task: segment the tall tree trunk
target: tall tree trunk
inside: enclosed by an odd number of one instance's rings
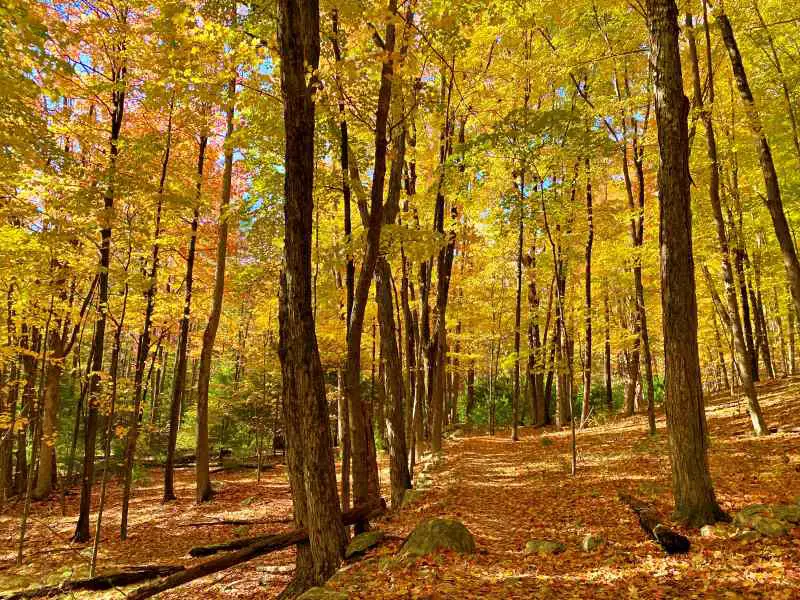
[[[796,313],[792,302],[790,301],[787,310],[787,325],[788,333],[789,355],[789,375],[796,375],[797,373],[796,341],[795,334]]]
[[[745,107],[747,122],[755,138],[757,138],[756,145],[766,191],[765,201],[772,220],[774,231],[780,247],[792,297],[797,311],[800,312],[800,266],[788,222],[784,212],[779,183],[770,147],[760,119],[749,84],[739,49],[730,22],[721,4],[715,7],[715,17],[728,53],[738,90]]]
[[[81,479],[81,491],[79,515],[73,540],[77,542],[86,542],[91,539],[89,525],[91,502],[91,491],[94,475],[94,466],[96,439],[98,423],[98,396],[100,388],[109,292],[109,273],[111,249],[111,232],[115,193],[115,174],[117,158],[119,153],[119,143],[124,111],[126,88],[126,67],[114,65],[112,72],[112,80],[116,87],[112,90],[111,115],[111,127],[109,149],[109,165],[110,179],[103,198],[104,208],[101,218],[101,240],[99,256],[99,294],[97,306],[98,317],[95,326],[94,338],[92,343],[93,357],[88,387],[86,424],[84,440],[84,455]]]
[[[689,100],[684,96],[679,47],[678,11],[674,0],[646,0],[654,72],[655,107],[660,157],[658,180],[660,205],[660,242],[663,325],[665,356],[665,399],[672,471],[673,492],[677,514],[694,525],[712,523],[724,516],[716,500],[707,459],[707,439],[697,340],[697,310],[692,249],[688,130]]]
[[[611,356],[610,327],[610,316],[608,290],[606,287],[604,294],[604,321],[605,325],[604,350],[604,371],[605,399],[606,407],[610,414],[613,410],[613,400],[612,379]]]
[[[588,234],[585,249],[585,313],[585,347],[583,391],[583,398],[581,420],[581,427],[585,426],[589,417],[591,402],[592,365],[592,292],[591,288],[592,262],[592,251],[594,235],[592,195],[590,164],[589,158],[585,158],[585,165],[587,181],[586,186],[586,210]]]
[[[517,271],[516,276],[515,323],[514,336],[514,345],[515,359],[513,377],[512,418],[512,441],[519,441],[518,433],[520,401],[520,372],[521,362],[520,357],[521,323],[522,277],[524,234],[524,204],[525,174],[523,169],[521,174],[518,192],[518,235],[516,267]]]
[[[353,504],[367,503],[378,496],[378,478],[374,439],[368,404],[362,400],[360,390],[361,360],[361,339],[363,331],[365,312],[372,280],[380,249],[380,235],[383,218],[383,198],[386,174],[387,150],[387,125],[391,100],[394,69],[395,25],[390,21],[386,27],[384,46],[385,57],[383,61],[376,114],[375,139],[375,150],[369,212],[366,224],[366,246],[355,290],[347,338],[348,353],[345,369],[345,390],[348,400],[351,431],[353,488]],[[396,12],[396,0],[390,0],[389,9],[391,13]],[[355,530],[360,530],[364,524],[358,524]]]
[[[162,212],[166,180],[172,144],[172,123],[174,107],[174,95],[170,103],[164,152],[161,168],[153,232],[153,241],[147,287],[144,293],[146,304],[143,325],[138,340],[137,352],[134,373],[134,393],[133,412],[130,419],[125,449],[120,535],[121,540],[127,539],[127,525],[132,475],[138,437],[144,382],[145,368],[150,349],[150,341],[152,318],[154,312],[158,273]],[[153,392],[155,400],[157,391],[154,388]]]
[[[727,316],[721,315],[732,336],[735,353],[735,359],[741,379],[755,433],[759,436],[767,431],[762,417],[757,395],[748,366],[750,363],[740,319],[732,266],[730,262],[730,253],[720,197],[719,163],[714,129],[711,112],[704,107],[698,57],[691,15],[686,14],[686,33],[689,43],[694,96],[694,103],[701,112],[701,117],[706,133],[708,159],[710,164],[709,183],[709,197],[715,222],[727,307]],[[709,99],[712,106],[714,99],[713,73],[709,78]],[[710,62],[707,68],[712,69]]]
[[[445,363],[447,343],[446,313],[449,295],[449,288],[455,248],[455,232],[451,230],[446,233],[447,242],[439,251],[436,259],[437,275],[437,291],[436,302],[433,313],[433,331],[428,351],[429,361],[429,378],[428,402],[430,409],[431,433],[431,451],[436,452],[441,451],[442,441],[446,367]],[[444,226],[446,207],[444,187],[447,159],[451,152],[451,143],[453,124],[453,118],[451,114],[451,98],[454,82],[451,76],[447,85],[443,84],[446,93],[444,122],[440,136],[439,161],[439,177],[435,204],[433,228],[436,233],[445,236]],[[450,206],[450,215],[453,220],[457,217],[456,206]],[[463,143],[464,129],[463,119],[458,140]],[[451,73],[455,72],[453,59]]]
[[[385,424],[387,446],[390,458],[390,472],[392,507],[397,509],[401,506],[405,490],[411,488],[411,479],[409,471],[405,432],[405,387],[403,381],[402,361],[400,357],[399,346],[400,341],[395,323],[391,279],[391,267],[384,256],[378,258],[376,269],[376,297],[380,332],[381,354],[383,360],[387,417]],[[405,152],[405,127],[400,127],[395,142],[389,180],[386,205],[384,209],[384,225],[393,225],[399,211],[399,201],[402,184],[402,174]],[[401,103],[396,101],[396,106],[400,107]]]
[[[338,102],[338,107],[340,123],[340,165],[342,173],[342,190],[344,214],[344,232],[346,245],[349,249],[352,244],[351,191],[349,180],[350,175],[349,156],[349,135],[343,95]],[[345,392],[339,415],[340,423],[347,428],[339,431],[342,449],[341,459],[342,489],[342,510],[349,508],[350,492],[351,440],[350,432],[348,397]],[[354,301],[355,283],[355,266],[352,252],[348,250],[346,268],[346,311],[345,320],[346,326],[345,335],[349,330]],[[338,10],[334,8],[331,14],[333,35],[332,40],[335,59],[337,63],[341,63],[342,59],[339,37]],[[343,378],[341,368],[338,375]]]
[[[314,166],[314,95],[318,84],[316,73],[319,63],[319,6],[317,0],[280,0],[278,37],[282,62],[281,80],[284,103],[285,148],[284,209],[284,267],[281,276],[279,307],[280,342],[279,349],[283,386],[282,396],[287,446],[287,458],[295,524],[309,531],[309,544],[297,546],[295,576],[283,595],[291,597],[314,585],[320,585],[335,572],[341,561],[346,539],[337,492],[323,371],[318,350],[312,304],[311,273],[311,255]]]
[[[200,503],[210,500],[212,493],[209,470],[208,409],[209,388],[214,344],[221,316],[224,293],[227,248],[230,212],[231,186],[234,148],[232,144],[236,78],[235,74],[228,84],[228,106],[226,112],[226,129],[222,186],[220,205],[219,230],[216,254],[216,268],[211,311],[204,333],[198,371],[197,400],[196,474],[196,501]]]
[[[171,392],[168,443],[164,477],[164,485],[163,502],[175,500],[174,483],[174,464],[178,430],[180,425],[181,406],[185,392],[185,386],[187,367],[187,355],[193,284],[193,275],[199,218],[199,207],[202,196],[203,169],[208,137],[203,131],[199,140],[195,200],[186,267],[184,304],[175,356],[174,380]]]

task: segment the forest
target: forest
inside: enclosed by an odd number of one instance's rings
[[[262,598],[342,600],[363,598],[800,598],[800,264],[795,233],[800,222],[800,8],[776,0],[0,0],[0,578],[0,598]]]

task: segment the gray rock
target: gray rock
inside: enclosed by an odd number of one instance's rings
[[[440,550],[450,550],[462,553],[471,553],[475,551],[475,544],[473,536],[461,522],[452,519],[432,518],[422,522],[414,529],[405,542],[400,551],[404,554],[415,556],[424,556]]]
[[[349,596],[345,593],[335,591],[322,587],[313,587],[298,597],[298,600],[348,600]]]
[[[583,551],[588,552],[592,552],[597,549],[605,545],[605,541],[603,537],[599,535],[589,533],[585,535],[582,541],[581,547]]]
[[[564,544],[554,540],[538,539],[534,539],[527,542],[525,548],[525,554],[557,554],[563,552],[566,548]]]
[[[355,536],[349,543],[344,554],[346,559],[363,554],[369,549],[377,545],[385,536],[384,532],[377,530],[372,530]]]

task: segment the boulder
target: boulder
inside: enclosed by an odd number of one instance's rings
[[[313,587],[306,591],[306,592],[299,596],[297,600],[348,600],[349,596],[345,593],[339,592],[322,587]]]
[[[416,503],[420,501],[424,495],[423,490],[417,489],[406,489],[404,492],[403,499],[401,505],[402,509],[403,508]]]
[[[348,559],[363,554],[369,549],[377,545],[385,536],[384,532],[377,530],[372,530],[356,535],[349,543],[345,552],[345,558]]]
[[[597,549],[605,545],[605,541],[603,537],[599,535],[589,533],[585,535],[582,541],[581,547],[584,552],[592,552]]]
[[[475,544],[473,536],[465,526],[457,520],[440,518],[432,518],[419,523],[406,540],[401,549],[402,554],[417,556],[424,556],[440,550],[450,550],[461,553],[471,553],[475,551]]]
[[[734,517],[734,523],[739,527],[753,529],[755,528],[755,521],[760,517],[767,517],[771,515],[771,511],[770,506],[759,504],[743,507]]]
[[[733,540],[744,542],[750,542],[758,540],[762,537],[758,531],[748,530],[738,530],[732,537]]]
[[[772,509],[772,514],[774,518],[783,521],[794,524],[800,524],[800,505],[790,504],[786,504],[782,505],[775,505]]]
[[[786,535],[789,533],[789,529],[785,522],[778,520],[778,519],[765,516],[755,516],[752,521],[753,525],[753,529],[766,536],[771,537],[778,537]]]
[[[525,548],[525,554],[557,554],[563,552],[566,548],[564,544],[554,540],[538,539],[534,539],[527,542]]]

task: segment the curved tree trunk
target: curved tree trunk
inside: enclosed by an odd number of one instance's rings
[[[765,201],[772,220],[774,231],[780,247],[791,293],[796,311],[800,312],[800,265],[787,219],[784,211],[779,183],[770,147],[759,116],[749,84],[739,49],[730,22],[721,5],[715,7],[715,17],[727,50],[739,94],[745,106],[747,122],[756,140],[756,146],[766,191]]]
[[[216,268],[211,311],[204,333],[198,372],[197,397],[196,477],[196,501],[200,503],[210,500],[212,493],[209,470],[208,411],[208,403],[211,366],[214,344],[221,316],[224,291],[229,221],[230,217],[229,213],[234,149],[232,145],[235,88],[236,81],[235,75],[229,83],[224,158],[224,166],[220,207],[219,230],[216,254]]]
[[[720,255],[727,308],[722,317],[732,336],[735,353],[735,359],[743,390],[748,401],[748,408],[756,435],[761,435],[767,432],[760,408],[750,369],[750,356],[748,355],[739,313],[732,266],[730,260],[729,246],[721,204],[720,192],[719,162],[711,111],[704,108],[698,56],[694,35],[691,15],[686,15],[686,33],[689,44],[694,96],[694,102],[701,112],[701,117],[706,133],[708,159],[710,164],[709,183],[709,197],[715,222]],[[714,96],[713,74],[709,79],[709,100],[713,107]]]

